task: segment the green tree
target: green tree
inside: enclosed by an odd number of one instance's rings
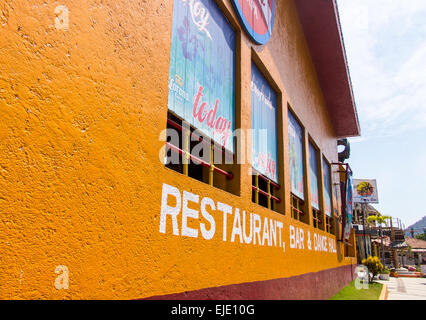
[[[368,270],[370,274],[371,272],[372,276],[369,275],[369,283],[372,283],[375,276],[382,272],[384,270],[383,265],[378,257],[374,256],[375,257],[370,256],[366,259],[362,260],[362,264],[364,264],[368,269]]]
[[[426,239],[425,234],[419,234],[414,236],[416,237],[414,238],[421,240],[426,241]]]
[[[392,217],[390,216],[382,216],[379,212],[377,215],[369,216],[366,220],[370,223],[376,223],[379,225],[379,229],[381,242],[381,258],[383,265],[384,263],[384,254],[383,237],[383,233],[382,226],[384,223],[387,227],[387,220],[392,219]]]

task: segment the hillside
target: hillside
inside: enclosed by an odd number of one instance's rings
[[[426,228],[426,216],[424,216],[424,217],[412,225],[406,228],[406,235],[408,236],[412,235],[410,233],[411,228],[413,228],[415,232],[415,236],[417,234],[423,233],[423,229]]]

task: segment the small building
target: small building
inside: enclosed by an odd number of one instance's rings
[[[414,238],[408,237],[406,237],[405,241],[410,248],[406,255],[405,256],[406,265],[416,265],[418,266],[422,265],[426,265],[426,241]]]

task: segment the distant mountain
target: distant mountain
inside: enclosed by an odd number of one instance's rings
[[[426,217],[425,215],[422,219],[410,226],[406,228],[406,234],[407,236],[411,236],[411,235],[410,231],[412,227],[414,229],[414,233],[415,235],[423,233],[424,228],[426,228]]]

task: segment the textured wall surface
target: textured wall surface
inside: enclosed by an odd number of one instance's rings
[[[166,128],[168,80],[173,1],[75,0],[50,1],[32,0],[3,0],[0,6],[0,299],[130,299],[164,295],[208,288],[291,277],[351,265],[355,260],[343,257],[343,246],[337,242],[337,253],[253,245],[225,242],[218,236],[211,240],[173,236],[169,220],[166,235],[159,232],[161,201],[163,183],[236,207],[283,223],[283,240],[289,245],[289,225],[333,238],[333,236],[291,219],[289,201],[287,132],[283,130],[284,147],[281,166],[286,216],[251,203],[250,164],[240,166],[240,195],[233,195],[166,169],[159,160],[159,152],[165,143],[159,140],[160,132]],[[317,145],[330,161],[337,160],[334,133],[293,2],[277,1],[276,26],[272,37],[267,46],[254,46],[240,29],[229,1],[218,1],[239,36],[237,62],[241,84],[237,84],[237,106],[241,128],[250,128],[250,70],[252,54],[261,62],[281,94],[283,110],[290,104]],[[55,289],[56,266],[67,266],[69,273],[69,289]],[[69,27],[64,29],[55,10],[58,5],[66,5],[69,11]],[[199,228],[199,221],[189,220],[192,228]],[[216,221],[221,221],[222,213],[213,211]],[[221,224],[217,223],[217,234],[223,233]],[[283,124],[287,123],[287,113],[283,112]]]
[[[282,279],[276,279],[249,283],[245,283],[219,287],[202,289],[195,291],[169,295],[149,297],[147,300],[326,300],[338,293],[345,286],[354,279],[354,269],[352,265],[325,270],[314,273],[309,273]]]

